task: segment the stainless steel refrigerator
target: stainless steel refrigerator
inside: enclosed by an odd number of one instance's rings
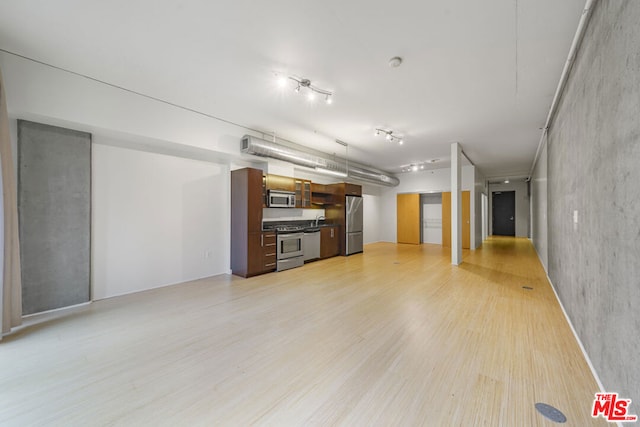
[[[363,252],[363,201],[362,197],[356,196],[346,196],[346,231],[345,235],[346,241],[346,255]]]

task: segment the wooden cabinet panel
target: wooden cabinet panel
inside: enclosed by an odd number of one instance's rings
[[[260,232],[262,229],[262,210],[264,202],[262,187],[263,178],[262,171],[257,169],[248,169],[247,194],[247,210],[248,232]]]
[[[334,197],[333,193],[335,190],[324,184],[320,184],[312,182],[310,186],[311,190],[311,201],[312,207],[316,207],[321,208],[335,204]]]
[[[340,254],[340,227],[325,227],[321,228],[321,241],[320,258],[322,259],[331,257],[336,256]]]
[[[344,192],[346,196],[347,195],[362,196],[362,188],[360,185],[348,183],[343,184],[345,188]]]
[[[275,270],[277,257],[276,252],[276,237],[274,232],[260,232],[258,233],[250,233],[248,237],[247,270],[246,278],[252,276]]]
[[[268,174],[266,178],[266,186],[267,190],[273,190],[288,191],[295,192],[295,178],[290,177]]]
[[[276,234],[273,232],[262,232],[262,271],[265,272],[272,271],[276,269],[277,257],[277,249]]]
[[[451,247],[451,231],[452,227],[451,220],[451,192],[442,192],[442,245],[445,247]],[[462,202],[461,206],[462,212],[462,249],[470,249],[470,191],[462,191]]]
[[[249,277],[269,270],[265,264],[267,259],[276,258],[265,248],[265,238],[262,231],[262,211],[264,199],[263,192],[263,174],[261,170],[249,168],[231,171],[231,267],[233,274],[245,277]],[[273,237],[272,252],[275,252],[275,233],[270,233]]]
[[[262,233],[261,232],[257,233],[249,233],[248,238],[247,265],[247,269],[245,277],[253,276],[259,274],[263,271],[263,258],[262,237]]]
[[[397,194],[397,243],[420,244],[420,195],[416,193],[414,194]]]

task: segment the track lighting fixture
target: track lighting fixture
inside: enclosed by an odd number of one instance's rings
[[[392,130],[388,130],[377,128],[375,130],[375,136],[379,136],[382,133],[386,134],[385,135],[385,139],[391,142],[397,141],[399,143],[398,144],[402,145],[403,143],[403,139],[397,136],[393,135],[393,131]]]
[[[324,95],[326,104],[332,104],[332,98],[333,94],[331,91],[323,89],[313,85],[309,79],[295,77],[293,76],[289,76],[288,79],[293,80],[297,85],[295,89],[295,93],[300,93],[302,88],[306,88],[308,92],[307,93],[307,98],[311,101],[315,99],[316,94]]]
[[[421,162],[416,163],[412,163],[408,165],[404,165],[400,167],[401,172],[405,173],[406,172],[410,172],[425,171],[425,165],[432,164],[437,162],[441,160],[439,159],[430,159],[432,160],[428,160]]]

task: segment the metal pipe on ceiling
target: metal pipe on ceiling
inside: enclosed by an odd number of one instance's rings
[[[597,0],[587,0],[580,19],[577,30],[572,42],[567,59],[564,66],[550,109],[545,122],[533,162],[528,177],[529,182],[531,179],[551,123],[558,107],[559,101],[567,82],[571,70],[574,64],[576,55],[579,48],[584,37],[587,25]]]
[[[314,169],[320,173],[325,173],[375,184],[391,187],[399,185],[399,179],[389,173],[364,165],[341,159],[343,162],[313,154],[307,153],[301,150],[286,146],[249,135],[245,135],[242,139],[241,144],[241,152],[254,155],[282,160],[298,165]]]

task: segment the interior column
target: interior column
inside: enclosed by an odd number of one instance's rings
[[[462,202],[461,193],[461,148],[458,142],[451,144],[451,252],[451,259],[452,265],[459,265],[462,261],[462,211],[461,206]]]

